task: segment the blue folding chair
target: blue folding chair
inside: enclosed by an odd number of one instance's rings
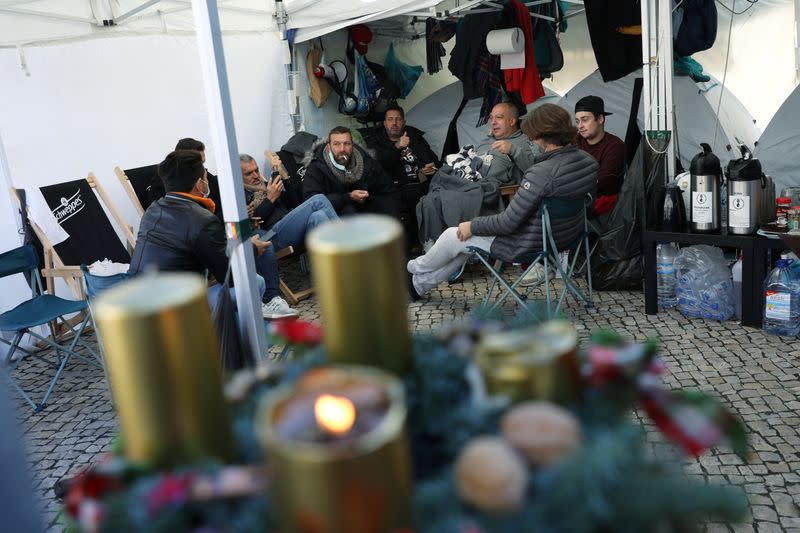
[[[591,195],[585,197],[569,198],[550,197],[542,199],[538,212],[542,222],[542,237],[543,249],[518,258],[518,264],[529,264],[515,280],[508,280],[501,274],[504,262],[487,251],[476,247],[469,247],[470,252],[487,268],[494,279],[482,303],[490,310],[496,309],[510,296],[527,312],[535,318],[540,318],[542,314],[539,307],[531,304],[528,297],[531,290],[544,284],[546,319],[555,318],[559,313],[568,292],[587,307],[593,307],[588,217],[586,212],[592,201]],[[566,246],[559,249],[556,245],[555,237],[552,230],[552,220],[573,218],[581,213],[583,218],[583,229],[578,237]],[[543,279],[530,286],[522,286],[523,280],[538,264],[543,265]],[[565,286],[556,297],[551,297],[550,286],[550,273],[560,275]],[[580,290],[572,277],[579,271],[585,272],[588,289],[586,293]],[[561,264],[560,253],[569,250],[571,257],[566,268]],[[581,268],[575,269],[581,248],[584,253],[584,261]],[[495,287],[499,284],[501,288],[498,298],[491,304]]]
[[[98,294],[109,288],[129,279],[130,275],[127,273],[122,273],[106,276],[95,275],[90,273],[86,265],[81,265],[80,268],[83,274],[88,302],[91,303]]]
[[[89,306],[89,314],[91,318],[93,328],[95,331],[99,349],[104,354],[103,342],[94,320],[92,309],[92,302],[100,293],[131,278],[128,273],[121,273],[108,276],[103,276],[91,274],[84,263],[80,267],[84,280],[87,299]],[[103,369],[105,381],[110,394],[113,394],[108,377],[108,373],[105,363],[105,359],[101,357],[100,361]]]
[[[0,315],[0,330],[16,332],[11,342],[0,337],[0,340],[11,347],[0,367],[3,373],[35,412],[39,412],[46,406],[47,401],[54,389],[61,374],[73,355],[100,366],[98,354],[80,338],[90,318],[88,312],[76,329],[63,317],[85,311],[88,305],[86,300],[72,301],[44,293],[38,269],[38,258],[32,245],[26,245],[0,254],[0,278],[29,271],[32,290],[31,299]],[[19,345],[25,333],[53,348],[60,361],[55,365],[56,371],[42,400],[38,404],[25,392],[11,375],[10,371],[29,356],[33,356],[42,359],[41,353],[30,351]],[[73,336],[67,347],[55,341],[55,324],[58,319],[72,332]],[[53,341],[36,333],[33,328],[49,324],[53,337]],[[92,354],[93,359],[88,358],[74,350],[78,344]],[[17,359],[13,358],[17,352],[24,352],[24,357]]]

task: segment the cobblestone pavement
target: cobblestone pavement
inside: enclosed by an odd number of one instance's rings
[[[597,327],[612,328],[637,340],[659,335],[662,340],[662,351],[671,372],[665,379],[669,386],[700,389],[720,395],[749,425],[754,453],[746,465],[726,447],[685,462],[685,471],[710,483],[733,483],[745,487],[751,507],[751,514],[744,523],[735,525],[709,524],[706,531],[764,532],[800,530],[800,342],[767,335],[759,330],[743,327],[734,322],[720,323],[686,319],[674,310],[653,316],[645,315],[642,292],[615,292],[595,293],[595,308],[587,310],[571,301],[566,310],[583,336]],[[59,531],[58,514],[61,504],[55,500],[52,489],[55,482],[87,465],[107,447],[116,429],[116,422],[101,370],[76,361],[64,373],[46,410],[39,414],[31,414],[30,409],[20,402],[18,410],[26,440],[29,463],[44,519],[50,529]],[[462,281],[451,286],[443,285],[420,302],[411,303],[408,309],[411,326],[418,331],[433,329],[467,315],[486,289],[486,275],[472,268],[467,270]],[[26,390],[43,391],[47,384],[41,373],[42,363],[34,361],[17,368],[15,375]],[[319,321],[318,303],[314,297],[297,306],[303,319]],[[648,423],[644,421],[655,448],[667,446]],[[514,313],[513,306],[507,305],[507,313]]]

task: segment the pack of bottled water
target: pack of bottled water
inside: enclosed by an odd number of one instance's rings
[[[675,275],[677,279],[676,294],[677,307],[684,316],[722,321],[730,318],[735,313],[735,301],[731,274],[721,249],[706,245],[697,245],[681,249],[674,261]]]
[[[764,291],[765,303],[763,315],[763,329],[773,334],[783,336],[796,336],[800,331],[800,272],[798,268],[799,264],[794,260],[784,257],[776,262],[776,266],[769,274],[765,280],[763,289]]]

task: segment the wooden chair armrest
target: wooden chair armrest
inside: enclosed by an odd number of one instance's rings
[[[501,196],[509,198],[513,197],[516,193],[519,187],[518,183],[511,185],[505,185],[500,187],[500,192]]]
[[[44,268],[40,271],[43,277],[54,277],[69,278],[82,278],[83,274],[79,266],[62,266],[64,267]]]
[[[294,250],[292,246],[288,246],[279,250],[276,250],[275,255],[277,259],[280,259],[284,257],[288,256],[294,253]]]

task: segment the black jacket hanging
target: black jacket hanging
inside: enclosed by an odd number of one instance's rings
[[[458,137],[457,122],[468,100],[465,96],[461,101],[459,106],[453,118],[449,124],[446,138],[444,142],[440,161],[445,161],[445,156],[447,155],[456,153],[460,151],[460,147]]]
[[[600,72],[604,82],[616,80],[642,67],[641,9],[639,0],[585,0],[586,17],[593,49]]]

